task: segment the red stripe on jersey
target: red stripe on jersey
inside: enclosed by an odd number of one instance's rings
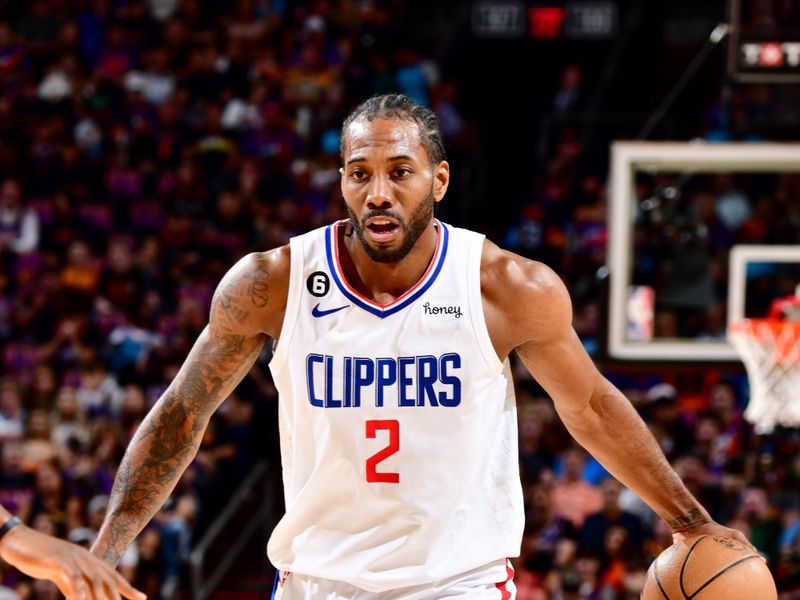
[[[507,579],[500,583],[495,584],[497,588],[501,593],[501,600],[511,600],[512,596],[511,592],[507,588],[508,582],[512,580],[514,575],[514,570],[509,561],[507,561],[506,569]]]

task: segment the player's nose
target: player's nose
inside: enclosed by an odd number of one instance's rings
[[[388,177],[380,176],[375,176],[370,180],[369,187],[367,191],[367,205],[370,210],[379,209],[387,209],[392,207],[395,203],[390,191]]]

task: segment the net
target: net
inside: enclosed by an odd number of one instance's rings
[[[758,318],[735,321],[729,327],[728,336],[745,365],[750,383],[750,400],[744,415],[754,425],[759,433],[769,433],[777,425],[800,427],[800,321],[775,318]]]

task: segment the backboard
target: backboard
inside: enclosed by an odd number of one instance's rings
[[[608,350],[611,357],[628,360],[707,361],[733,361],[739,358],[727,339],[727,323],[743,315],[748,316],[748,264],[758,272],[759,265],[776,276],[774,293],[790,285],[800,259],[794,260],[792,250],[775,251],[785,259],[776,260],[768,247],[799,245],[800,193],[800,144],[728,144],[617,142],[613,145],[610,190],[610,230],[608,252],[610,284]],[[762,255],[733,250],[737,246],[767,246]],[[729,275],[735,271],[739,280],[731,281]]]

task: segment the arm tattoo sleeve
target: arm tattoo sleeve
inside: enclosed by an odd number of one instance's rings
[[[196,453],[211,415],[250,369],[261,350],[264,340],[263,335],[246,336],[239,334],[252,312],[265,306],[268,301],[268,270],[257,268],[250,272],[223,281],[212,304],[211,323],[200,336],[176,378],[139,427],[120,465],[111,494],[109,511],[93,551],[110,565],[116,564],[125,549],[163,503]]]

